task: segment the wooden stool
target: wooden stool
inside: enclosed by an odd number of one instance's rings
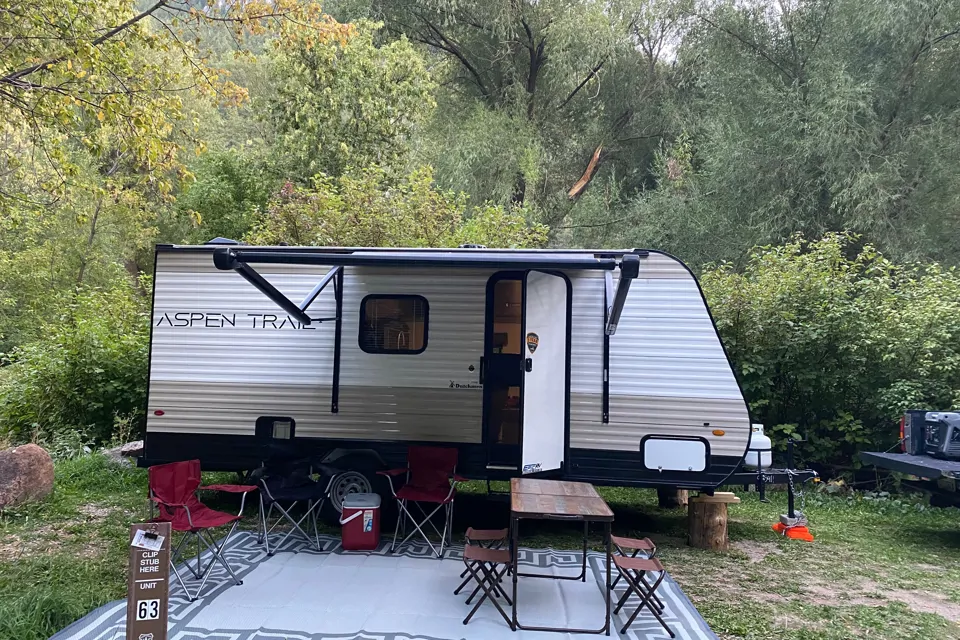
[[[503,597],[508,605],[512,605],[512,601],[503,588],[501,582],[502,577],[511,563],[511,553],[505,549],[493,549],[472,545],[468,545],[464,550],[463,560],[466,566],[466,570],[478,585],[474,593],[481,589],[483,594],[463,621],[464,626],[468,623],[483,602],[489,598],[509,626],[513,628],[512,621],[496,598]],[[501,564],[504,569],[497,569]]]
[[[621,629],[619,633],[624,634],[644,607],[649,610],[672,638],[676,637],[673,631],[662,618],[663,607],[655,604],[657,600],[656,591],[667,573],[658,559],[652,558],[631,558],[620,556],[615,556],[612,561],[628,584],[628,589],[621,598],[613,612],[615,616],[623,607],[631,595],[635,594],[640,600],[639,605]],[[657,576],[652,585],[646,581],[645,576],[653,572],[658,572]]]
[[[728,527],[728,505],[739,503],[740,499],[731,492],[715,492],[713,496],[702,494],[690,498],[688,510],[688,545],[698,548],[718,550],[725,550],[729,548]]]
[[[466,532],[465,537],[468,545],[496,549],[501,548],[508,538],[508,529],[487,530],[477,529],[469,527]],[[472,578],[468,575],[469,571],[465,568],[459,576],[466,579],[455,589],[454,594],[459,594]],[[479,590],[479,585],[467,600],[468,605]]]
[[[642,550],[647,559],[655,558],[657,553],[657,548],[655,543],[649,538],[638,539],[616,536],[611,536],[611,542],[615,547],[620,556],[630,558],[636,558]],[[664,605],[654,593],[653,598],[654,602],[662,612]],[[621,578],[619,574],[610,586],[611,589],[615,589]],[[632,553],[628,555],[625,549],[632,549]]]

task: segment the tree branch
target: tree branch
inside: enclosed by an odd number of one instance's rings
[[[712,27],[736,39],[766,60],[788,78],[794,80],[794,76],[768,54],[766,52],[763,47],[746,39],[735,32],[728,29],[712,21],[705,16],[697,14],[698,17]]]
[[[132,17],[123,23],[111,29],[91,42],[91,46],[98,46],[119,33],[129,28],[138,22],[151,15],[168,4],[172,0],[160,0],[152,6],[145,10],[141,13]],[[26,67],[0,78],[0,83],[11,84],[18,84],[17,80],[33,73],[64,61],[63,56],[38,63],[29,67]]]
[[[603,66],[607,59],[606,55],[598,64],[593,67],[587,75],[567,97],[563,101],[559,106],[558,109],[563,109],[577,94],[599,71]]]
[[[492,95],[484,83],[480,74],[476,68],[466,57],[462,52],[457,44],[446,36],[424,16],[418,14],[417,16],[425,26],[439,38],[441,42],[423,37],[417,39],[421,42],[428,45],[447,52],[457,58],[464,67],[473,77],[484,98],[490,100]]]

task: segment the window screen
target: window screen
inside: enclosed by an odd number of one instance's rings
[[[418,354],[425,350],[427,341],[428,304],[424,297],[409,295],[401,296],[371,295],[365,297],[361,303],[360,318],[359,345],[362,350],[368,353],[403,354]]]

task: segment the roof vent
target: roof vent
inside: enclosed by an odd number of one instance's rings
[[[237,245],[242,244],[236,240],[220,237],[216,237],[206,242],[205,244],[210,245]]]
[[[465,244],[460,244],[458,248],[477,249],[487,249],[486,245],[467,243],[463,243]]]

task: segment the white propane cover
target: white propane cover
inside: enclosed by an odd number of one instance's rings
[[[755,469],[758,467],[766,469],[772,467],[772,442],[770,438],[763,433],[763,424],[752,424],[752,434],[748,450],[745,457],[744,462],[744,467]]]

